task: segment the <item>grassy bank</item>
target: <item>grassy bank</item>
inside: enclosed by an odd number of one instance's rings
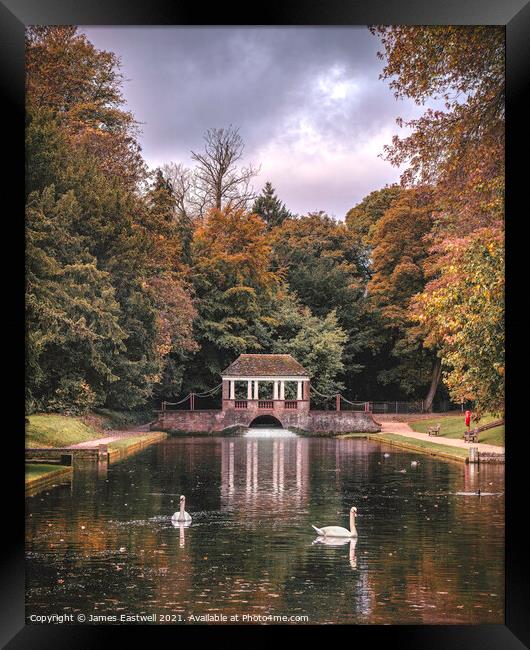
[[[433,442],[416,439],[397,434],[387,433],[378,433],[376,434],[366,434],[369,439],[376,442],[384,442],[399,447],[410,450],[459,461],[465,461],[469,455],[468,449],[464,448],[458,448],[447,445],[438,444]]]
[[[169,435],[165,432],[156,431],[123,438],[113,441],[108,444],[109,462],[115,462],[137,452],[147,446],[165,439]]]
[[[118,430],[125,430],[148,421],[152,414],[148,411],[136,412],[119,412],[106,409],[101,409],[93,413],[78,417],[55,414],[36,414],[28,416],[29,422],[26,426],[26,447],[61,447],[108,436],[108,431],[113,429]]]
[[[63,447],[82,442],[99,439],[108,436],[108,430],[88,424],[84,419],[75,417],[51,414],[29,415],[29,422],[26,426],[26,447],[36,448],[41,447]],[[107,448],[120,453],[131,448],[139,448],[168,436],[164,432],[147,432],[120,438],[109,443]],[[31,472],[37,473],[44,472],[46,467],[56,468],[57,466],[38,464],[27,464]],[[91,418],[95,416],[87,416]]]
[[[93,426],[89,425],[80,418],[55,414],[36,414],[28,417],[30,423],[26,425],[26,447],[62,447],[102,437],[106,435],[103,430],[99,430]]]
[[[165,432],[149,432],[147,433],[141,434],[118,439],[113,441],[108,444],[108,449],[118,449],[123,450],[135,445],[143,444],[168,437]]]
[[[341,439],[362,438],[366,439],[373,434],[368,433],[354,432],[350,432],[352,433],[340,434],[334,436]]]
[[[441,427],[439,436],[451,439],[462,439],[465,429],[464,416],[462,414],[443,418],[443,419],[434,417],[430,419],[413,421],[409,421],[410,427],[415,431],[423,433],[427,433],[429,427],[440,423]],[[505,442],[505,427],[502,425],[479,433],[477,442],[490,444],[500,446],[504,446]],[[488,415],[480,419],[479,426],[487,424],[498,418]],[[478,425],[473,422],[471,428],[473,428]]]

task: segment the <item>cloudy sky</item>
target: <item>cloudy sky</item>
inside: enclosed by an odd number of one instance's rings
[[[269,179],[289,209],[300,214],[319,209],[340,218],[368,193],[398,179],[399,171],[377,156],[395,133],[400,132],[394,118],[417,116],[422,110],[411,102],[396,100],[387,83],[378,78],[384,64],[376,55],[381,43],[365,28],[189,28],[167,27],[88,27],[83,30],[96,47],[113,51],[120,57],[126,81],[124,91],[128,107],[142,124],[141,141],[144,157],[151,168],[172,161],[191,164],[190,150],[201,150],[203,132],[212,127],[238,126],[245,145],[245,161],[262,167],[254,185],[257,191]]]

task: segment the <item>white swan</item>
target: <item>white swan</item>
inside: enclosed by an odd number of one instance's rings
[[[339,526],[328,526],[321,529],[313,525],[312,526],[319,536],[326,537],[347,537],[349,538],[358,536],[355,525],[355,521],[357,510],[356,506],[350,509],[350,530]]]
[[[175,512],[171,518],[172,522],[183,523],[191,522],[192,518],[185,510],[185,496],[181,494],[180,499],[180,512]]]

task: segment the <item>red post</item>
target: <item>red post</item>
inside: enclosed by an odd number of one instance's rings
[[[465,424],[469,431],[470,426],[471,416],[471,412],[468,410],[466,410],[465,415]]]
[[[339,411],[341,410],[341,405],[340,401],[341,397],[340,394],[337,394],[336,397],[336,410]]]

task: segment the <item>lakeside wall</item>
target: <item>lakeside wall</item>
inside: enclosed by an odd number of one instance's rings
[[[381,428],[374,420],[371,412],[338,411],[301,411],[284,409],[264,410],[256,411],[248,409],[232,409],[226,410],[170,411],[157,411],[157,420],[150,426],[154,430],[215,433],[236,427],[248,427],[257,416],[271,416],[277,419],[285,429],[296,429],[313,433],[347,433],[351,432],[372,433],[380,432]]]

